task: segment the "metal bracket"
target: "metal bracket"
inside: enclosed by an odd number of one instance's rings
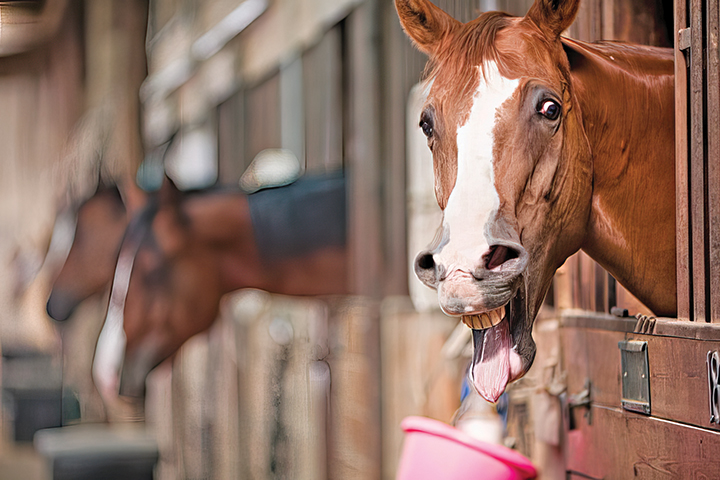
[[[692,31],[689,27],[678,30],[678,35],[677,44],[679,50],[683,51],[687,50],[691,48],[691,37]]]
[[[720,354],[716,351],[708,351],[707,356],[708,383],[709,387],[710,422],[712,424],[720,425]]]
[[[619,341],[618,346],[621,351],[621,361],[622,371],[621,375],[622,387],[622,405],[624,409],[635,412],[642,413],[649,415],[651,413],[649,365],[648,361],[647,342],[630,340],[628,341]]]

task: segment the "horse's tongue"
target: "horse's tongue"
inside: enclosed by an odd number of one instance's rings
[[[489,402],[496,402],[504,391],[511,377],[510,352],[512,345],[509,329],[509,321],[505,320],[492,328],[481,330],[472,329],[474,348],[471,372],[471,379],[478,393]]]

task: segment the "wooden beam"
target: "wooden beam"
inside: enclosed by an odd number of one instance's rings
[[[707,304],[708,294],[706,286],[706,218],[705,197],[707,190],[705,171],[705,158],[704,137],[705,133],[704,108],[703,35],[703,15],[702,0],[691,0],[690,17],[691,38],[690,59],[690,135],[689,139],[690,147],[690,210],[692,287],[692,320],[704,322],[708,320]]]
[[[706,90],[707,132],[707,154],[706,158],[708,173],[709,243],[709,285],[710,305],[709,320],[713,322],[720,322],[720,165],[718,161],[720,157],[720,138],[718,138],[720,119],[720,51],[718,47],[720,21],[719,6],[717,1],[708,1],[706,14],[707,82]]]
[[[378,25],[376,12],[378,3],[373,0],[362,4],[346,18],[346,34],[348,63],[346,73],[347,116],[345,135],[345,154],[348,184],[348,200],[349,228],[348,243],[350,254],[350,280],[351,292],[378,298],[382,294],[381,215],[381,155],[379,141],[379,66],[377,50]]]
[[[689,154],[688,133],[688,66],[686,60],[686,53],[680,49],[680,30],[687,28],[687,20],[686,3],[682,1],[676,1],[674,22],[676,35],[675,44],[675,120],[676,130],[675,134],[676,192],[676,254],[677,276],[677,315],[679,319],[690,320],[690,311],[691,285],[689,213],[689,169],[688,162]]]

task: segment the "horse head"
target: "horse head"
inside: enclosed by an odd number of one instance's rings
[[[196,219],[186,210],[189,195],[178,190],[167,176],[157,194],[157,210],[136,252],[124,301],[123,327],[126,338],[120,371],[114,370],[111,374],[119,374],[119,394],[130,397],[142,397],[145,392],[145,380],[150,371],[175,353],[191,337],[208,329],[217,318],[221,296],[225,293],[219,284],[217,257],[195,228]]]
[[[515,18],[499,12],[487,12],[468,24],[458,22],[427,0],[395,0],[402,27],[418,48],[429,56],[428,97],[419,122],[433,155],[436,200],[443,211],[443,221],[430,247],[415,258],[415,273],[425,284],[437,290],[441,308],[449,315],[460,316],[473,331],[475,351],[471,376],[477,391],[489,401],[496,401],[509,383],[525,374],[532,364],[536,349],[531,334],[532,325],[555,272],[565,259],[581,247],[590,209],[592,171],[590,149],[570,75],[570,66],[559,36],[575,19],[580,0],[537,0],[524,18]]]
[[[119,189],[115,186],[105,186],[101,185],[93,196],[82,204],[77,211],[77,218],[74,238],[67,257],[55,280],[47,305],[47,311],[50,317],[58,321],[66,321],[76,306],[87,298],[106,289],[111,282],[122,238],[128,223],[127,211]]]

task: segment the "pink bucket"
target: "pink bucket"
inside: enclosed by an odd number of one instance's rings
[[[536,469],[528,459],[519,453],[503,446],[480,441],[453,427],[438,421],[422,417],[406,417],[401,425],[406,434],[403,451],[398,470],[397,480],[519,480],[532,479],[537,476]]]

